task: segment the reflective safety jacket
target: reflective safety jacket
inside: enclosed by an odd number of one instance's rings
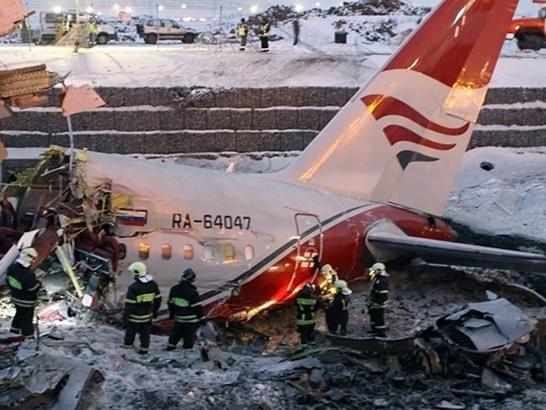
[[[97,26],[96,22],[88,22],[88,33],[91,34],[96,34],[97,32]]]
[[[296,305],[297,309],[296,316],[296,321],[297,325],[311,325],[315,323],[315,313],[317,309],[317,298],[313,295],[304,294],[300,292],[296,300]]]
[[[12,302],[17,306],[24,307],[35,307],[37,304],[37,294],[41,284],[37,279],[30,267],[25,267],[19,263],[16,262],[8,268],[7,277],[7,281],[10,289]]]
[[[125,301],[125,307],[124,318],[130,322],[135,323],[149,323],[156,314],[161,304],[161,295],[157,284],[154,280],[144,283],[137,279],[134,283],[129,286]]]
[[[179,323],[199,323],[203,318],[203,311],[199,294],[195,286],[191,283],[185,280],[183,280],[171,288],[169,296],[168,305],[171,319],[173,319]]]
[[[270,28],[270,24],[268,23],[261,23],[259,26],[259,36],[262,37],[267,37],[269,34]]]
[[[373,309],[385,309],[388,305],[388,275],[379,274],[372,278],[370,285],[368,301],[367,302],[368,308]]]
[[[237,28],[237,34],[240,38],[241,37],[247,36],[248,32],[248,26],[245,24],[240,24]]]

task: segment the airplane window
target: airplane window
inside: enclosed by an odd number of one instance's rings
[[[203,257],[205,261],[212,261],[215,259],[216,255],[215,249],[211,246],[210,245],[206,245],[203,249]]]
[[[248,262],[249,261],[254,259],[254,247],[251,245],[246,245],[245,250],[245,258]]]
[[[232,244],[228,244],[224,246],[224,261],[226,262],[235,261],[236,259],[235,249]]]
[[[167,260],[171,259],[172,255],[172,249],[171,245],[167,244],[163,244],[161,247],[161,255],[162,259]]]
[[[193,259],[194,252],[193,250],[193,246],[189,244],[185,244],[183,248],[183,256],[185,260],[189,260]]]
[[[150,245],[144,242],[140,242],[142,243],[139,243],[138,250],[139,259],[143,260],[147,260],[149,258],[150,250]]]

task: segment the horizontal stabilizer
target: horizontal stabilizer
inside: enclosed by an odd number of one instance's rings
[[[419,257],[427,262],[448,265],[491,267],[499,267],[538,272],[546,272],[546,256],[538,254],[467,244],[449,242],[430,239],[413,237],[402,234],[389,232],[370,232],[366,239],[372,253],[379,259],[388,255],[399,257]]]

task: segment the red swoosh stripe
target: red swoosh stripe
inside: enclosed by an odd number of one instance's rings
[[[396,125],[391,125],[385,127],[383,131],[387,137],[391,145],[401,142],[406,141],[434,149],[441,150],[448,150],[456,146],[456,144],[447,144],[439,143],[423,137],[404,127]]]
[[[468,122],[461,127],[455,128],[446,127],[438,124],[428,119],[413,108],[407,104],[396,98],[382,95],[369,95],[361,98],[372,114],[377,120],[389,115],[398,115],[409,119],[421,126],[432,131],[447,135],[460,135],[468,130],[470,123]]]

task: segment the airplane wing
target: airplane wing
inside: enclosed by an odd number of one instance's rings
[[[429,263],[448,265],[487,267],[496,267],[500,266],[517,270],[522,270],[538,272],[546,272],[546,256],[539,254],[489,247],[408,236],[397,228],[390,227],[378,226],[370,230],[366,237],[366,244],[371,253],[379,260],[390,260],[402,257],[418,257]]]

